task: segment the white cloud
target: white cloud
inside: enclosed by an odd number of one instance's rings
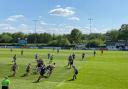
[[[16,33],[17,32],[31,33],[34,32],[31,27],[32,26],[30,26],[26,24],[19,24],[17,27]]]
[[[76,8],[72,7],[66,7],[66,9],[70,10],[74,10]]]
[[[16,21],[20,19],[23,19],[24,17],[24,15],[13,15],[15,16],[10,16],[5,20],[8,21],[12,21],[12,22]]]
[[[67,7],[65,8],[59,8],[53,9],[50,11],[49,12],[50,15],[58,16],[67,17],[71,16],[75,14],[75,10],[74,12],[71,8]]]
[[[1,30],[3,30],[4,31],[5,30],[14,29],[16,28],[12,26],[12,25],[4,23],[1,23],[0,26]]]
[[[71,7],[68,7],[62,8],[61,5],[57,5],[56,7],[58,8],[53,9],[48,12],[50,15],[59,16],[68,18],[69,20],[78,21],[81,19],[75,16],[76,11],[75,13],[75,8]]]
[[[77,21],[81,20],[77,17],[71,17],[67,19]]]
[[[56,5],[57,8],[61,7],[61,5]]]
[[[90,33],[90,30],[87,24],[87,26],[79,26],[78,24],[78,26],[63,24],[48,23],[42,20],[40,20],[37,24],[37,32],[40,33],[45,32],[49,33],[53,34],[51,33],[60,34],[68,34],[70,33],[72,29],[77,28],[80,30],[81,30],[81,32],[85,34],[86,32],[86,34]],[[19,15],[14,15],[16,16],[11,16],[8,18],[6,19],[12,18],[14,19],[10,21],[17,21],[12,23],[12,22],[9,23],[7,22],[0,23],[0,31],[1,29],[0,33],[4,32],[8,32],[12,33],[17,32],[30,33],[34,33],[35,31],[34,23],[33,25],[29,25],[26,23],[22,21],[19,21],[23,23],[18,23],[19,19],[21,18],[25,18],[25,16]],[[92,27],[92,33],[103,33],[109,30],[109,28],[107,28],[103,27],[99,29],[97,28]],[[65,17],[71,20],[79,21],[80,19],[77,17],[73,15],[74,16]],[[67,7],[69,9],[73,9],[68,7]],[[38,16],[41,18],[42,18],[42,16]]]
[[[16,28],[10,24],[2,23],[0,25],[0,31],[1,29],[0,33],[5,32],[11,32],[11,33],[16,31]]]
[[[40,21],[40,24],[43,25],[47,25],[47,23],[43,21]]]

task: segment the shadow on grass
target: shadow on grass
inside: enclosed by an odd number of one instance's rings
[[[67,81],[74,81],[74,79],[70,79]]]

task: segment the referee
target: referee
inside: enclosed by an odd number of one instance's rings
[[[3,78],[5,79],[2,81],[2,89],[9,89],[9,86],[10,82],[7,76]]]

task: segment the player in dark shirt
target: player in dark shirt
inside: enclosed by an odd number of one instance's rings
[[[82,61],[85,57],[85,53],[82,53]]]
[[[59,51],[61,50],[57,49],[57,53],[61,52]]]
[[[48,59],[50,59],[51,55],[52,54],[48,53]]]
[[[73,53],[72,55],[73,61],[75,58],[75,53]]]
[[[70,69],[73,64],[73,59],[72,55],[69,55],[68,60],[67,68],[69,65],[70,67]]]
[[[12,62],[16,63],[16,53],[13,57],[13,58]]]
[[[96,54],[96,50],[95,49],[93,53],[95,57]]]
[[[36,82],[39,82],[41,78],[46,77],[44,75],[46,71],[45,65],[42,65],[40,69],[39,75],[40,74]]]
[[[74,72],[73,77],[72,81],[73,80],[77,79],[78,71],[75,66],[73,66]]]
[[[37,61],[39,57],[39,56],[36,52],[35,57],[36,62]]]
[[[21,77],[23,77],[27,76],[30,72],[31,68],[31,64],[29,63],[26,68],[26,73]]]
[[[73,66],[74,61],[72,55],[70,55],[69,58],[69,63],[70,69],[72,65]]]
[[[37,72],[39,72],[41,68],[44,64],[44,61],[42,59],[38,59],[40,60],[37,60]]]
[[[11,67],[11,71],[13,72],[11,76],[8,77],[12,77],[16,75],[17,64],[15,62]]]
[[[50,64],[46,67],[48,76],[49,78],[51,74],[52,74],[53,70],[55,67],[55,63],[51,64]]]
[[[22,49],[21,51],[21,55],[23,55],[24,51]]]
[[[49,63],[52,63],[53,59],[53,54],[52,56],[51,54]]]

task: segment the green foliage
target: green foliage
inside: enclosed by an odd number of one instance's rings
[[[120,32],[119,30],[119,35],[118,39],[122,40],[126,40],[127,42],[128,38],[128,24],[123,24],[121,27]]]
[[[70,38],[71,43],[73,43],[77,44],[81,42],[82,34],[80,30],[78,29],[74,29],[71,31]]]
[[[11,34],[12,33],[6,33],[0,34],[0,43],[16,43],[18,42],[18,38],[23,39],[27,38],[28,45],[29,44],[44,44],[52,46],[63,46],[81,44],[86,44],[92,46],[90,47],[94,47],[102,45],[108,41],[115,42],[119,42],[117,41],[122,40],[126,42],[128,41],[128,24],[123,24],[120,29],[120,30],[113,29],[104,34],[99,33],[83,34],[82,33],[80,30],[75,28],[73,29],[72,30],[70,34],[56,35],[57,34],[43,33],[36,33],[36,34],[34,33],[26,34],[19,32]]]
[[[14,33],[12,34],[13,42],[16,43],[18,42],[18,38],[22,38],[20,39],[25,38],[25,34],[21,32],[16,32],[18,33]]]
[[[3,33],[1,36],[0,41],[3,42],[7,43],[11,41],[13,39],[10,34],[11,33]]]
[[[42,34],[38,34],[37,38],[38,42],[37,40],[38,43],[43,43],[47,44],[48,43],[52,40],[52,36],[50,34],[46,33],[40,33]]]
[[[92,39],[91,41],[90,39],[87,45],[87,47],[97,47],[103,44],[104,42],[102,40],[98,39]]]
[[[58,36],[57,39],[58,40],[54,40],[48,43],[50,44],[48,45],[53,46],[51,45],[56,46],[66,46],[70,45],[70,43],[67,38],[66,38],[62,36]]]
[[[110,35],[109,36],[111,40],[111,41],[116,42],[118,41],[119,33],[119,31],[114,29],[106,33],[106,35]]]

